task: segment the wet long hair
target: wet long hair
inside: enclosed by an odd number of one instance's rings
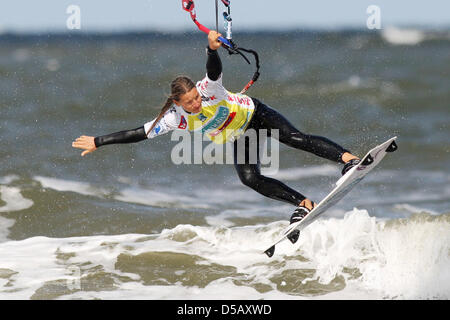
[[[190,78],[186,76],[179,76],[173,80],[171,84],[171,95],[167,99],[164,105],[156,119],[146,134],[148,135],[153,129],[173,104],[175,100],[178,101],[180,100],[181,96],[192,90],[195,86],[194,82]]]

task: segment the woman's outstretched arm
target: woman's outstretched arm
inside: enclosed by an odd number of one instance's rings
[[[144,126],[135,129],[122,131],[106,135],[96,137],[88,136],[83,135],[78,138],[72,143],[72,147],[77,148],[84,150],[80,156],[83,156],[94,151],[101,146],[111,144],[118,144],[133,143],[141,141],[147,139],[147,135],[145,133]]]

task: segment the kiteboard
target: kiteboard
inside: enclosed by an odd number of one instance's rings
[[[374,169],[385,156],[388,153],[396,151],[398,147],[395,141],[398,137],[393,137],[372,149],[363,157],[359,164],[356,165],[347,172],[337,181],[334,189],[317,205],[307,214],[305,218],[288,226],[280,238],[276,241],[267,249],[263,252],[269,257],[272,257],[275,251],[275,246],[286,239],[288,239],[294,244],[298,239],[301,231],[314,221],[324,212],[329,208],[333,206],[354,188],[370,171]]]

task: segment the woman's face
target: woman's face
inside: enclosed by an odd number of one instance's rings
[[[185,111],[192,113],[199,113],[202,108],[202,104],[201,106],[202,101],[201,97],[196,88],[196,86],[189,91],[185,94],[181,95],[180,100],[174,102],[178,105],[182,106]]]

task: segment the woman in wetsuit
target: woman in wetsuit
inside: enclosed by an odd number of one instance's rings
[[[207,60],[206,66],[207,76],[196,84],[187,77],[181,76],[176,78],[171,85],[171,94],[158,116],[153,120],[138,128],[96,137],[88,136],[81,136],[72,143],[73,147],[83,149],[82,156],[94,151],[101,146],[120,143],[133,143],[158,136],[173,130],[184,130],[191,131],[200,130],[214,142],[220,144],[234,140],[234,164],[240,179],[244,184],[265,196],[292,204],[297,207],[291,218],[291,223],[301,220],[315,205],[311,200],[279,181],[261,174],[258,141],[256,151],[252,149],[247,140],[243,145],[245,150],[240,150],[237,141],[247,130],[254,130],[267,129],[269,137],[271,130],[278,129],[278,140],[291,147],[309,152],[332,161],[344,164],[343,174],[359,162],[358,158],[337,144],[324,137],[304,134],[297,129],[280,113],[258,100],[245,95],[228,92],[222,85],[222,65],[217,50],[221,45],[218,39],[220,34],[212,30],[208,35]],[[238,161],[239,152],[244,152],[245,161]],[[256,152],[256,161],[250,161],[252,152]]]

